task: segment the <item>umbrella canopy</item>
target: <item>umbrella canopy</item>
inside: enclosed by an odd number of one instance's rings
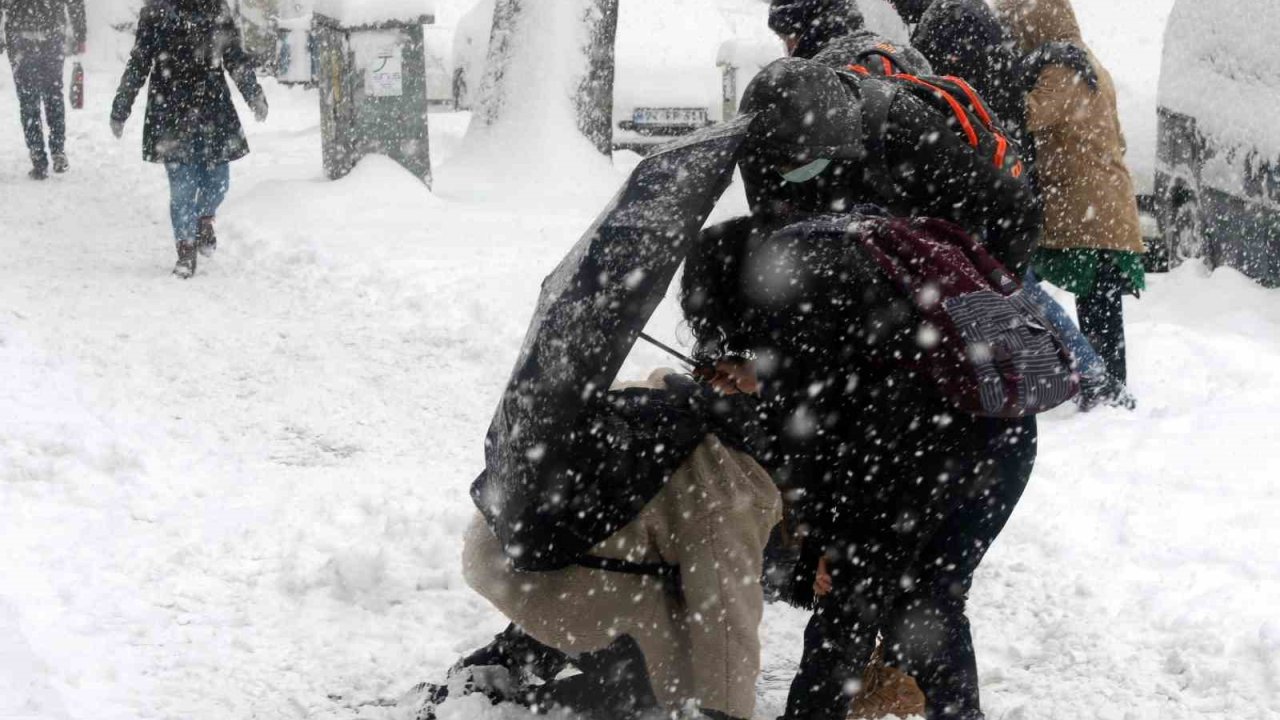
[[[629,514],[628,507],[647,502],[665,481],[665,477],[627,478],[596,472],[583,462],[582,445],[601,431],[588,410],[599,406],[638,336],[665,293],[678,267],[688,254],[713,206],[728,186],[754,115],[743,115],[730,122],[700,130],[642,160],[623,187],[581,239],[544,282],[538,304],[510,380],[489,429],[485,442],[486,468],[472,487],[473,499],[518,569],[547,570],[565,566],[617,530]],[[652,448],[629,448],[632,453],[663,453],[660,443]]]

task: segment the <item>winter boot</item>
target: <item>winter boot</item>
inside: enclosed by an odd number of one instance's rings
[[[214,228],[214,216],[205,216],[198,219],[199,223],[197,241],[197,248],[200,254],[207,257],[212,255],[215,251],[217,246],[217,239]]]
[[[528,635],[515,624],[510,624],[488,644],[459,660],[450,671],[450,676],[464,668],[474,666],[503,666],[522,682],[549,681],[561,672],[570,663],[567,654],[542,644]]]
[[[526,690],[523,703],[540,715],[558,709],[568,710],[576,715],[593,720],[639,720],[650,717],[660,708],[649,679],[644,656],[638,644],[629,636],[624,635],[604,650],[580,654],[572,663],[581,672],[575,675],[557,678]]]
[[[173,271],[174,275],[181,279],[189,279],[196,273],[197,263],[197,253],[195,243],[189,242],[180,242],[177,244],[178,260]]]
[[[1095,377],[1081,377],[1081,389],[1077,399],[1078,405],[1082,412],[1088,412],[1100,406],[1106,406],[1132,410],[1136,409],[1137,402],[1124,383],[1117,378],[1109,374],[1105,374]]]
[[[30,152],[29,157],[32,167],[27,176],[32,180],[41,181],[47,179],[49,166],[49,158],[41,147],[39,150]]]
[[[52,155],[52,166],[53,172],[59,174],[66,173],[69,169],[69,161],[65,153],[56,153]]]
[[[446,684],[421,683],[399,700],[396,707],[408,708],[415,720],[436,720],[439,707],[447,701],[479,693],[487,698],[493,705],[519,699],[523,691],[506,668],[495,666],[471,666],[458,671],[451,671]]]

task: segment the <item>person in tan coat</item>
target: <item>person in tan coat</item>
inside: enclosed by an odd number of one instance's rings
[[[1070,0],[996,0],[996,12],[1021,52],[1028,53],[1050,42],[1069,42],[1086,49],[1097,75],[1096,91],[1082,81],[1076,71],[1056,64],[1045,68],[1027,99],[1026,128],[1035,140],[1037,178],[1044,205],[1045,229],[1033,262],[1037,275],[1076,295],[1081,329],[1106,362],[1108,373],[1122,382],[1128,381],[1121,296],[1137,293],[1146,286],[1140,255],[1144,252],[1134,185],[1124,160],[1125,142],[1118,116],[1115,81],[1085,44]]]
[[[770,475],[750,456],[708,435],[659,492],[630,523],[591,550],[581,564],[547,572],[517,572],[485,520],[478,514],[464,536],[463,573],[467,583],[513,623],[499,640],[539,665],[557,653],[586,673],[579,659],[637,649],[646,683],[628,685],[668,713],[692,707],[713,718],[752,718],[761,649],[758,631],[765,602],[760,584],[764,547],[773,528],[781,519],[781,496]],[[563,705],[585,717],[608,717],[613,720],[642,715],[643,701],[628,709],[583,707],[556,694],[550,681],[528,693],[508,692],[504,698],[535,705]],[[657,370],[643,386],[660,388],[671,370]],[[636,567],[676,569],[667,576],[635,572]],[[557,676],[564,664],[552,662],[544,674]],[[617,687],[600,687],[587,692],[611,693]],[[732,384],[749,392],[745,378]],[[617,675],[617,662],[605,673]]]

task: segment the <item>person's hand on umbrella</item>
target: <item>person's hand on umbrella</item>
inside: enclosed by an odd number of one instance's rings
[[[755,368],[754,361],[739,357],[727,357],[716,361],[714,367],[706,367],[695,370],[695,375],[717,392],[723,395],[748,394],[757,394],[759,390],[759,382]]]

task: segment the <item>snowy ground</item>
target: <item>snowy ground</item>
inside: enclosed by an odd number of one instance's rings
[[[0,719],[81,720],[384,717],[389,711],[365,703],[396,696],[498,630],[503,621],[462,585],[456,561],[484,430],[519,343],[539,283],[610,193],[609,183],[487,200],[448,166],[465,126],[465,116],[433,116],[433,149],[442,163],[434,196],[391,163],[373,158],[338,184],[321,180],[315,95],[268,85],[274,114],[266,125],[249,127],[254,154],[234,167],[233,191],[222,215],[220,253],[190,283],[173,280],[163,170],[139,162],[140,122],[117,143],[104,122],[115,67],[90,67],[88,110],[70,115],[72,173],[39,185],[27,181],[10,76],[0,79]],[[988,711],[995,720],[1280,718],[1280,491],[1273,474],[1280,452],[1280,297],[1233,274],[1189,267],[1152,281],[1151,292],[1130,306],[1131,376],[1142,406],[1136,413],[1061,411],[1044,420],[1038,470],[1023,503],[979,575],[971,603]],[[800,613],[772,607],[766,621],[767,660],[759,719],[776,715],[799,645]],[[477,702],[452,707],[448,719],[521,717]],[[668,338],[683,339],[673,307],[663,308],[652,329]],[[647,353],[630,364],[633,371],[669,360]],[[1120,12],[1091,2],[1083,19]],[[1120,32],[1103,35],[1114,54]]]

